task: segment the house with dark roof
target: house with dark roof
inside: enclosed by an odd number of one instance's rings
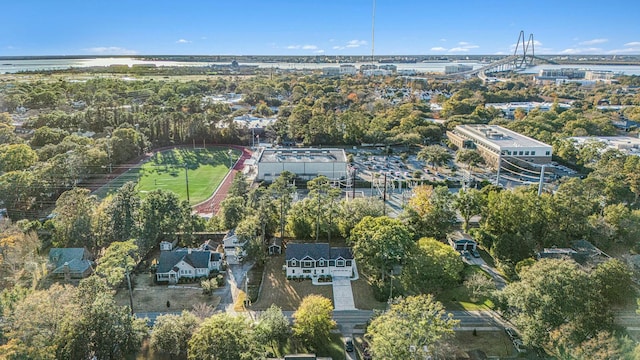
[[[457,251],[470,250],[477,250],[477,242],[473,240],[470,235],[459,231],[457,231],[447,236],[449,244],[453,247],[453,249]]]
[[[82,278],[89,276],[93,271],[93,264],[92,257],[86,248],[51,248],[49,255],[49,262],[48,267],[51,274],[57,277]]]
[[[286,245],[285,255],[286,263],[285,265],[287,277],[303,277],[310,278],[325,275],[330,275],[334,277],[353,277],[355,268],[355,261],[351,249],[346,247],[332,247],[327,243],[290,243]]]
[[[228,264],[240,264],[246,254],[245,246],[248,242],[245,240],[240,240],[235,233],[235,229],[231,229],[223,239],[223,243],[226,260]]]
[[[156,272],[156,281],[163,282],[176,283],[182,278],[194,278],[207,277],[213,271],[220,271],[223,259],[221,253],[207,250],[187,248],[189,249],[177,249],[173,251],[162,251],[160,255]]]

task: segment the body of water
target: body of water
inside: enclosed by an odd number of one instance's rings
[[[30,71],[62,70],[71,68],[94,67],[105,67],[115,65],[127,65],[127,66],[152,64],[156,66],[196,66],[229,65],[229,63],[201,62],[157,61],[132,58],[89,58],[87,59],[40,59],[18,60],[0,60],[0,74]],[[527,69],[523,73],[537,73],[540,69],[559,68],[581,68],[593,70],[609,70],[627,75],[640,75],[640,66],[634,65],[541,65]],[[463,64],[472,66],[477,69],[485,64],[474,62],[420,62],[418,63],[399,63],[395,64],[399,70],[414,70],[419,73],[429,72],[434,73],[443,73],[446,65]],[[262,62],[258,63],[246,63],[240,62],[240,65],[251,65],[265,68],[294,69],[298,70],[309,69],[320,69],[324,67],[340,66],[334,63],[289,63],[285,62],[273,63]],[[362,63],[351,63],[358,68],[366,63]]]

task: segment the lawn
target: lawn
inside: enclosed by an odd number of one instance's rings
[[[351,282],[355,306],[357,309],[366,310],[376,310],[374,309],[382,310],[387,308],[387,302],[380,302],[375,299],[372,286],[369,283],[365,275],[360,272],[360,279]]]
[[[129,181],[137,182],[139,191],[142,198],[147,193],[156,189],[169,190],[177,194],[180,200],[187,200],[187,179],[188,177],[189,201],[192,206],[210,197],[229,171],[230,164],[236,161],[240,155],[239,151],[233,149],[231,161],[227,148],[198,149],[179,148],[156,153],[142,165],[131,169],[112,181],[108,185],[96,192],[97,197],[104,197],[121,187],[125,183]]]
[[[343,360],[347,357],[345,355],[344,344],[341,334],[332,332],[329,336],[329,341],[324,343],[320,344],[316,350],[311,350],[307,348],[297,339],[293,337],[291,338],[280,348],[270,347],[274,355],[282,357],[287,354],[295,354],[314,353],[320,357],[329,357],[335,360]]]
[[[444,305],[446,309],[450,311],[463,310],[471,311],[492,309],[494,305],[491,300],[485,298],[475,303],[470,300],[467,290],[463,284],[455,287],[447,289],[438,294],[436,298],[439,301]],[[467,278],[476,272],[480,272],[488,276],[479,266],[475,265],[465,266],[463,273],[463,278]]]
[[[515,350],[510,340],[503,331],[477,331],[476,335],[474,336],[472,331],[456,331],[454,340],[453,341],[456,347],[461,350],[467,352],[475,350],[482,350],[488,357],[505,358],[513,356],[515,352]]]
[[[185,287],[171,288],[165,285],[154,285],[152,278],[155,275],[149,274],[134,275],[133,281],[136,285],[133,291],[134,312],[157,312],[174,311],[191,310],[193,306],[199,303],[205,303],[213,307],[218,305],[220,298],[216,296],[211,296],[203,295],[201,289],[192,289],[200,285],[196,283],[192,284],[186,284]],[[129,306],[130,302],[127,289],[120,289],[115,296],[116,304],[124,306]],[[167,307],[168,300],[170,307]]]
[[[294,280],[287,280],[284,270],[282,268],[284,264],[284,255],[268,257],[264,270],[264,281],[257,301],[251,305],[251,310],[265,310],[273,304],[277,305],[284,311],[296,311],[302,300],[307,295],[314,294],[321,295],[333,301],[332,285],[313,285],[309,279],[300,281]]]

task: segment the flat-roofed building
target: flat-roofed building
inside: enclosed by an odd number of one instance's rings
[[[279,148],[277,149],[265,149],[259,154],[257,163],[258,171],[256,180],[271,182],[284,171],[288,171],[294,173],[298,177],[305,180],[309,180],[323,174],[331,180],[337,180],[346,179],[347,175],[347,161],[345,153],[343,149],[328,148],[326,149],[308,148]]]
[[[477,149],[489,165],[496,166],[501,155],[512,157],[531,162],[541,164],[550,163],[552,156],[552,146],[505,128],[494,125],[457,125],[453,131],[448,131],[447,136],[452,143],[460,148],[466,148]]]
[[[473,66],[472,65],[460,64],[452,64],[454,65],[449,65],[445,66],[445,74],[452,74],[464,72],[473,70]]]

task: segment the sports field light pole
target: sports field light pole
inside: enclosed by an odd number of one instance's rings
[[[185,171],[186,189],[187,198],[188,204],[190,201],[189,191],[188,174],[188,164],[185,164]]]
[[[228,151],[229,161],[229,165],[230,163],[229,169],[231,170],[233,166],[232,161],[232,151],[230,148]]]

